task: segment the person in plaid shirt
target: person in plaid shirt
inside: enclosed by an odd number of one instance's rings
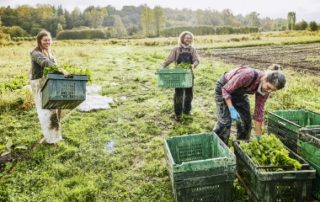
[[[262,125],[264,118],[264,107],[270,93],[277,90],[284,88],[286,81],[286,77],[280,70],[280,66],[274,64],[268,68],[269,70],[265,72],[261,71],[260,70],[242,66],[234,69],[229,72],[224,74],[216,84],[215,94],[215,98],[217,110],[217,122],[213,130],[227,145],[230,134],[231,125],[232,121],[237,121],[237,139],[249,139],[250,133],[252,127],[251,122],[250,106],[249,103],[248,94],[255,94],[255,108],[253,118],[255,121],[255,129],[256,137],[259,139],[262,133]]]

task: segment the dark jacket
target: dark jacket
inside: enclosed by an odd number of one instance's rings
[[[31,53],[31,61],[32,65],[31,72],[31,80],[39,79],[42,78],[44,68],[47,67],[56,65],[56,62],[54,58],[50,58],[48,57],[38,49],[34,49]]]

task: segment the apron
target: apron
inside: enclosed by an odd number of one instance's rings
[[[57,110],[53,110],[43,109],[42,106],[42,102],[41,83],[41,79],[36,79],[34,80],[30,80],[30,82],[33,94],[36,109],[40,123],[42,133],[47,143],[52,144],[56,143],[62,139],[60,127],[60,122],[58,119]]]

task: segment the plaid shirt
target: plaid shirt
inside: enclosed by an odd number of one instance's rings
[[[244,87],[247,93],[250,94],[255,94],[255,103],[254,120],[261,122],[263,121],[264,117],[264,109],[265,103],[268,98],[269,94],[264,95],[264,96],[256,92],[260,83],[260,80],[264,73],[260,71],[255,69],[255,70],[258,74],[256,81],[251,84],[251,83],[254,78],[254,69],[250,68],[240,67],[236,68],[225,74],[224,79],[225,77],[226,83],[222,89],[222,94],[224,99],[232,98],[231,97],[233,92],[238,89],[242,87]]]

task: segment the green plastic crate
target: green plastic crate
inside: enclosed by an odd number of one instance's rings
[[[298,138],[299,130],[303,128],[311,131],[317,128],[320,128],[320,113],[313,112],[306,110],[283,110],[281,111],[269,112],[267,120],[268,128],[268,133],[273,133],[278,136],[279,139],[288,147],[295,152],[297,152],[297,142]]]
[[[65,78],[64,75],[58,74],[48,74],[45,79],[41,90],[42,92],[42,107],[45,109],[72,109],[78,106],[82,102],[86,99],[86,83],[89,78],[85,75],[74,75],[69,78]]]
[[[167,165],[171,181],[174,197],[177,202],[198,201],[221,201],[226,202],[231,201],[232,184],[235,177],[235,158],[234,154],[230,152],[228,148],[220,139],[216,134],[196,134],[194,135],[188,135],[173,137],[166,139],[164,146]]]
[[[160,69],[162,70],[158,70],[157,72],[159,79],[159,87],[164,88],[189,88],[193,86],[193,79],[192,70],[190,69]]]
[[[313,184],[313,189],[312,193],[319,201],[320,199],[320,129],[316,129],[311,131],[307,130],[301,129],[299,133],[298,148],[298,154],[300,155],[306,160],[315,168],[317,172],[317,176],[316,179]]]
[[[241,149],[240,145],[240,141],[234,141],[234,147],[236,156],[237,164],[237,175],[240,180],[244,185],[252,201],[259,202],[273,202],[277,201],[282,202],[308,202],[309,198],[311,194],[312,180],[315,179],[315,175],[316,171],[304,160],[299,156],[290,150],[290,157],[300,161],[299,162],[303,165],[301,170],[275,171],[276,168],[281,168],[281,166],[276,167],[264,166],[260,166],[256,165],[250,157]]]

